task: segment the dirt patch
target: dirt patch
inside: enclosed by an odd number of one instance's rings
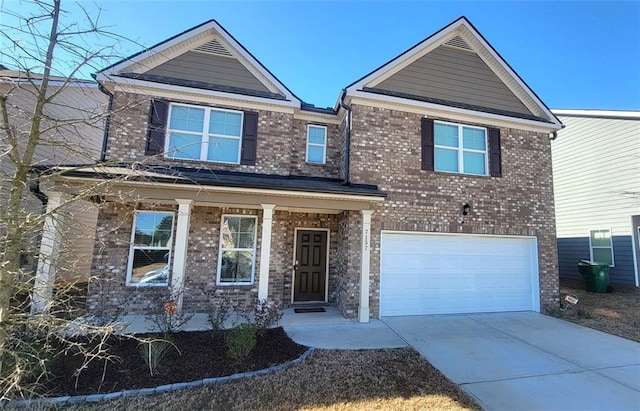
[[[126,389],[142,388],[222,376],[265,368],[297,358],[305,351],[306,347],[294,343],[281,328],[267,329],[263,335],[258,335],[257,344],[247,358],[241,361],[232,359],[228,355],[223,332],[181,332],[173,334],[171,339],[176,348],[170,348],[160,367],[151,375],[149,369],[140,353],[140,344],[138,340],[113,336],[109,341],[110,354],[117,356],[120,360],[107,362],[103,361],[93,363],[79,374],[75,372],[82,364],[81,359],[71,353],[60,356],[53,365],[53,372],[45,387],[50,395],[73,395],[114,392]],[[152,336],[148,334],[137,337]]]
[[[612,293],[594,293],[586,292],[582,282],[572,281],[561,281],[560,287],[561,299],[566,310],[556,310],[551,315],[585,326],[635,341],[640,342],[640,288],[627,286],[613,286]],[[568,305],[564,300],[567,294],[576,296],[579,300],[578,304],[574,306]]]
[[[218,385],[190,389],[149,397],[127,398],[92,406],[85,404],[71,409],[94,410],[185,409],[253,410],[423,410],[428,409],[449,410],[480,409],[473,399],[445,377],[411,348],[400,349],[355,351],[337,350],[317,350],[302,364],[277,373]]]

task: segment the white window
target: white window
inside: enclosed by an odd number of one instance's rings
[[[441,122],[434,122],[435,171],[439,171],[477,175],[488,175],[487,136],[487,130],[484,128]]]
[[[143,286],[167,286],[169,282],[170,266],[173,238],[173,224],[174,216],[173,212],[137,211],[134,218],[127,274],[127,285]]]
[[[592,261],[608,264],[613,267],[614,265],[613,249],[612,238],[610,229],[600,229],[596,230],[590,230],[590,256]]]
[[[306,160],[308,163],[325,164],[326,160],[326,142],[327,128],[323,126],[312,125],[308,125],[307,132],[307,137]]]
[[[242,134],[243,112],[200,107],[180,104],[171,104],[167,131],[166,156],[170,158],[206,161],[235,164],[240,164],[240,159]]]
[[[217,276],[217,283],[233,285],[236,284],[252,284],[254,279],[255,269],[256,235],[257,218],[253,216],[224,215],[222,219]]]

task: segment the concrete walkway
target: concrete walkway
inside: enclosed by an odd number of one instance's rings
[[[368,323],[361,323],[345,318],[336,307],[325,307],[326,312],[314,313],[295,313],[293,308],[285,309],[280,324],[292,340],[300,344],[310,347],[326,349],[370,349],[406,347],[407,343],[400,338],[397,334],[380,320],[373,319]]]
[[[533,312],[405,317],[387,317],[382,320],[446,376],[476,398],[483,408],[492,410],[640,410],[640,344],[635,342]]]

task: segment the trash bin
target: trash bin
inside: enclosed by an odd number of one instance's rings
[[[609,264],[585,260],[580,260],[578,263],[578,270],[585,282],[585,287],[587,292],[602,293],[606,293],[609,285]]]

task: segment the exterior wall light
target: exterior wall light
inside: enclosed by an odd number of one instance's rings
[[[465,216],[469,214],[470,210],[470,205],[467,203],[465,203],[462,207],[462,214]]]

